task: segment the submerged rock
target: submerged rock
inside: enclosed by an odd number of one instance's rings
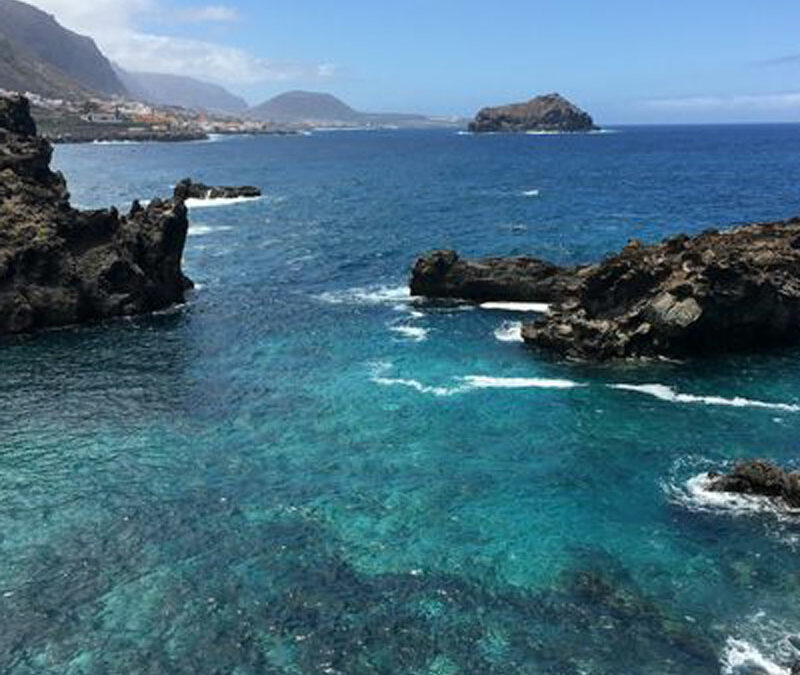
[[[121,216],[116,209],[81,211],[71,208],[64,176],[49,169],[52,149],[47,141],[38,136],[25,97],[0,98],[0,333],[20,333],[50,326],[65,325],[116,316],[137,314],[162,309],[183,300],[185,291],[192,284],[181,272],[181,259],[188,226],[186,210],[182,200],[153,200],[145,209],[136,202],[127,216]]]
[[[489,258],[477,260],[462,259],[454,250],[438,250],[426,254],[418,259],[413,268],[410,286],[411,294],[434,298],[456,298],[479,302],[490,301],[527,301],[550,302],[558,301],[574,292],[577,282],[576,271],[559,267],[531,257]]]
[[[591,116],[557,93],[553,93],[533,98],[526,102],[494,107],[488,107],[479,111],[474,121],[469,124],[469,132],[524,132],[528,131],[551,132],[568,132],[589,131],[598,129]]]
[[[581,272],[581,282],[576,292],[540,322],[525,325],[522,334],[527,343],[554,350],[563,356],[593,360],[632,357],[674,357],[731,351],[753,351],[772,345],[796,343],[800,334],[800,217],[790,221],[742,226],[723,233],[711,230],[692,238],[682,235],[648,247],[633,240],[619,254]]]
[[[191,179],[187,178],[181,181],[175,186],[174,193],[175,198],[184,200],[189,199],[199,199],[242,198],[252,198],[261,196],[261,190],[253,186],[209,186],[202,183],[195,183]]]
[[[800,473],[794,472],[787,472],[767,462],[756,460],[751,460],[736,465],[731,473],[722,475],[714,473],[708,474],[711,481],[709,489],[713,491],[766,496],[782,500],[789,508],[800,508]]]

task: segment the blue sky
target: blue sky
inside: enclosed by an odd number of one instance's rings
[[[602,123],[663,122],[800,121],[800,2],[785,0],[698,0],[694,3],[612,0],[603,3],[574,0],[566,3],[511,0],[503,2],[387,2],[295,0],[292,4],[244,0],[206,4],[176,0],[94,0],[89,11],[86,0],[32,0],[71,27],[93,34],[102,48],[127,67],[179,72],[216,80],[254,103],[294,87],[330,91],[361,110],[471,115],[482,105],[520,100],[541,92],[559,91],[589,111]]]

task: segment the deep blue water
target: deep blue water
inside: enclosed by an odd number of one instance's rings
[[[567,136],[468,136],[447,132],[342,132],[293,137],[232,138],[210,143],[60,146],[54,155],[78,206],[97,207],[167,193],[186,174],[212,184],[259,184],[266,196],[258,202],[193,209],[184,267],[198,285],[186,306],[162,315],[58,331],[0,344],[0,672],[14,674],[218,673],[223,674],[688,674],[748,671],[735,665],[762,662],[762,672],[777,673],[799,654],[788,638],[800,634],[800,526],[759,504],[714,505],[691,479],[707,469],[725,469],[738,457],[759,456],[797,468],[800,421],[800,349],[682,363],[588,366],[558,363],[495,335],[512,334],[520,313],[410,301],[402,290],[414,257],[427,248],[454,247],[466,254],[533,254],[560,262],[593,261],[635,237],[650,241],[672,233],[800,214],[800,126],[625,128],[616,133]]]

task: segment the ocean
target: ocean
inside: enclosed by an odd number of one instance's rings
[[[671,234],[800,215],[800,125],[628,127],[587,135],[468,135],[444,130],[320,132],[308,136],[232,137],[197,143],[57,146],[54,163],[66,175],[74,204],[90,209],[168,194],[184,175],[209,184],[255,184],[265,191],[261,200],[192,207],[183,268],[197,285],[184,306],[163,313],[0,342],[0,673],[27,674],[444,675],[786,674],[800,655],[800,519],[757,499],[721,498],[704,490],[703,472],[728,469],[737,458],[758,457],[800,469],[800,348],[675,363],[573,365],[524,348],[518,325],[536,313],[409,298],[406,281],[417,254],[433,248],[454,248],[465,255],[530,254],[560,263],[594,262],[634,238],[649,242]]]

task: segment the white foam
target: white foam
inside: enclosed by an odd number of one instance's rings
[[[673,502],[677,503],[694,511],[707,512],[717,512],[721,511],[736,515],[762,513],[768,513],[781,517],[800,513],[800,509],[793,509],[789,507],[781,500],[759,495],[750,495],[710,490],[713,480],[706,471],[688,479],[682,488],[674,487],[668,487]]]
[[[754,670],[762,671],[768,675],[790,675],[789,669],[781,666],[768,659],[753,645],[744,640],[729,637],[726,643],[725,649],[721,657],[722,675],[746,675]]]
[[[548,313],[550,305],[546,303],[522,302],[485,302],[480,304],[481,309],[534,313]]]
[[[540,195],[540,191],[537,189],[530,189],[532,190],[527,190],[523,192],[523,196],[530,197],[537,197]]]
[[[390,330],[406,338],[419,342],[426,340],[428,335],[428,329],[420,327],[405,325],[390,326]]]
[[[504,323],[493,332],[496,339],[502,342],[508,342],[519,343],[523,342],[522,333],[522,322],[516,322],[508,321]]]
[[[450,396],[461,393],[465,391],[464,387],[439,387],[426,385],[414,379],[396,378],[387,377],[385,374],[392,369],[391,364],[385,363],[378,363],[373,365],[373,373],[371,379],[373,382],[382,386],[400,386],[410,388],[424,394],[430,394],[436,396]]]
[[[700,396],[680,393],[668,386],[660,384],[645,384],[641,385],[621,384],[609,385],[613,389],[636,392],[652,396],[664,401],[676,403],[695,403],[742,408],[746,407],[777,410],[785,412],[800,412],[800,405],[784,403],[775,403],[749,399],[741,397],[727,398],[716,396]]]
[[[216,226],[194,225],[188,229],[188,236],[201,236],[217,232],[228,231],[234,229],[230,226]]]
[[[413,389],[421,393],[439,396],[451,396],[477,390],[490,389],[523,389],[528,388],[551,389],[571,389],[582,385],[571,380],[557,379],[511,377],[507,378],[476,375],[472,375],[455,378],[455,383],[450,386],[443,386],[427,385],[415,379],[386,377],[391,368],[391,364],[379,363],[373,365],[372,381],[383,386],[401,386]]]
[[[412,302],[417,299],[410,294],[409,287],[405,285],[393,287],[387,286],[366,287],[347,289],[340,291],[325,292],[316,296],[319,300],[331,304],[355,304],[364,305],[395,304],[403,302]]]
[[[261,200],[263,196],[257,197],[241,197],[219,198],[207,198],[205,199],[191,198],[185,200],[185,204],[187,208],[198,208],[221,207],[245,203],[254,202]]]
[[[95,139],[92,143],[92,145],[104,145],[102,146],[111,145],[134,145],[143,144],[145,141],[131,140],[101,140]]]
[[[513,377],[509,378],[503,378],[487,376],[466,376],[460,379],[473,388],[481,389],[490,388],[515,389],[522,388],[570,389],[584,385],[570,380],[560,379],[532,378]]]

